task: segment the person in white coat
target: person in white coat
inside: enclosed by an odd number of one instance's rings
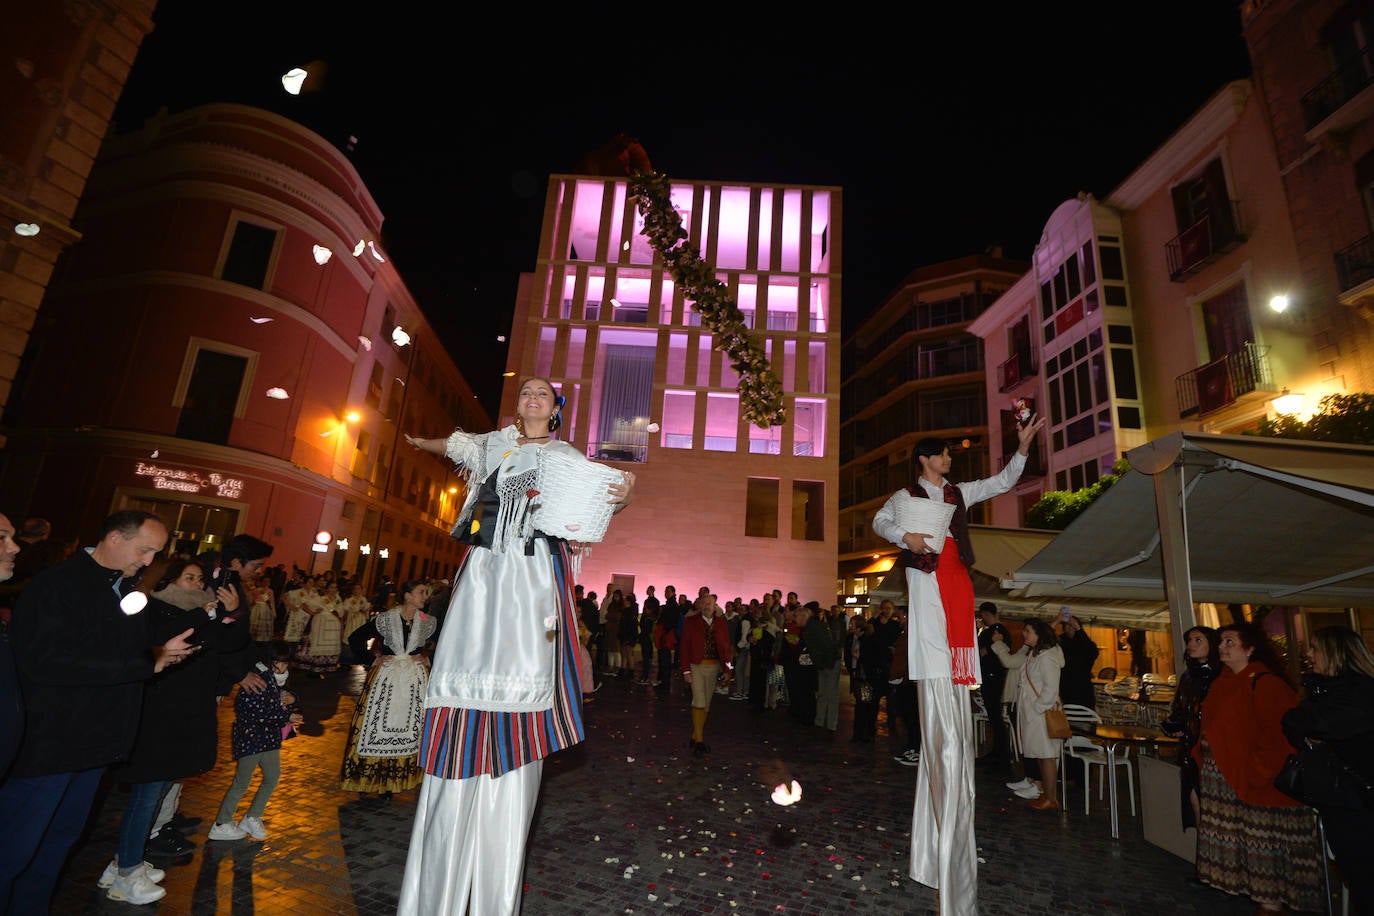
[[[906,569],[909,603],[908,626],[908,678],[917,681],[923,748],[920,761],[913,814],[911,878],[938,891],[941,916],[960,916],[977,913],[977,853],[974,832],[974,737],[969,689],[981,680],[975,633],[975,599],[969,571],[974,558],[968,531],[967,507],[1010,490],[1022,474],[1030,448],[1046,420],[1031,415],[1018,428],[1018,449],[999,475],[956,485],[945,479],[952,466],[947,442],[930,436],[917,442],[911,457],[919,476],[914,485],[893,494],[873,518],[873,529],[880,537],[903,548],[899,561]],[[936,554],[926,540],[942,532],[909,531],[899,522],[898,505],[914,497],[945,501],[955,507],[941,551]]]
[[[1039,775],[1026,778],[1027,785],[1017,789],[1017,795],[1030,799],[1029,806],[1037,810],[1057,811],[1060,807],[1056,797],[1059,757],[1064,739],[1053,739],[1048,736],[1044,713],[1060,701],[1060,678],[1065,659],[1052,626],[1042,620],[1028,620],[1023,629],[1024,650],[1029,648],[1029,654],[1019,656],[1021,662],[1015,678],[1016,687],[1017,734],[1023,759],[1036,761]],[[993,636],[993,650],[1009,669],[1017,667],[1018,657],[1011,654],[1000,634]]]

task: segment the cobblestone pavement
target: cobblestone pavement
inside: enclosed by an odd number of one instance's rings
[[[906,877],[915,771],[892,760],[884,715],[876,744],[850,743],[851,706],[842,706],[838,732],[791,724],[785,707],[755,715],[747,703],[716,696],[705,732],[711,755],[695,759],[688,751],[688,699],[679,681],[667,697],[648,687],[609,677],[588,708],[589,739],[547,761],[526,864],[524,914],[710,913],[715,914],[936,913],[936,893]],[[307,720],[300,735],[283,746],[283,777],[266,810],[267,841],[206,841],[207,832],[234,769],[230,762],[185,783],[180,812],[205,819],[190,836],[197,849],[177,863],[153,860],[167,871],[163,901],[136,909],[163,914],[390,914],[395,912],[417,791],[399,794],[386,802],[338,790],[338,766],[364,669],[355,667],[321,679],[291,675]],[[1036,813],[1005,789],[1006,774],[979,767],[978,772],[979,913],[986,914],[1091,913],[1205,913],[1223,916],[1252,912],[1250,902],[1188,883],[1192,865],[1143,840],[1141,823],[1122,798],[1121,840],[1111,841],[1105,801],[1085,816],[1077,804],[1066,814]],[[125,792],[112,786],[98,801],[86,835],[75,848],[54,903],[54,913],[133,913],[136,907],[107,900],[95,881],[113,855]],[[800,803],[782,808],[769,800],[773,785],[793,779],[803,788]],[[221,705],[221,755],[227,759],[232,704]]]

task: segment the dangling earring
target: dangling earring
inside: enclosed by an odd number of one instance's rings
[[[517,415],[515,419],[514,424],[518,434],[522,437],[525,435],[525,430],[523,420],[523,418]]]
[[[561,410],[555,410],[551,416],[548,425],[548,429],[551,434],[556,431],[561,427]]]

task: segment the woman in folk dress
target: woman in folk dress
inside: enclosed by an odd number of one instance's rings
[[[372,792],[388,799],[393,792],[406,791],[419,785],[423,774],[417,763],[429,664],[424,652],[427,641],[433,637],[438,624],[433,616],[421,612],[431,592],[425,580],[415,578],[401,585],[402,604],[381,614],[349,634],[349,644],[354,658],[365,665],[374,656],[350,726],[341,771],[341,789],[365,796]]]
[[[470,491],[453,533],[470,544],[457,578],[434,659],[427,696],[419,762],[424,769],[398,909],[401,916],[468,913],[497,916],[519,912],[527,837],[537,802],[545,757],[583,741],[581,655],[577,648],[573,553],[577,545],[532,531],[531,516],[540,452],[547,449],[586,460],[573,446],[552,439],[563,401],[547,378],[526,378],[519,384],[515,424],[480,436],[457,430],[446,439],[406,438],[413,447],[450,458],[470,482]],[[604,499],[618,511],[630,502],[635,477],[624,472],[620,482],[608,485]]]

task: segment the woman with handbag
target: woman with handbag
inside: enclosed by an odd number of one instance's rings
[[[1273,782],[1293,748],[1284,735],[1279,721],[1298,701],[1272,641],[1258,624],[1238,621],[1220,628],[1219,658],[1223,667],[1203,700],[1200,739],[1193,752],[1199,767],[1199,816],[1196,857],[1198,879],[1230,894],[1249,896],[1258,906],[1256,913],[1323,909],[1319,840],[1312,811],[1279,791]]]
[[[1374,782],[1374,658],[1361,636],[1346,626],[1331,626],[1316,631],[1307,644],[1312,671],[1304,679],[1306,697],[1280,720],[1285,734],[1294,746],[1324,746],[1335,758],[1344,783],[1339,800],[1317,804],[1327,841],[1350,890],[1354,913],[1374,914],[1374,849],[1367,840],[1368,821],[1374,810],[1369,788]]]
[[[1060,809],[1056,794],[1059,756],[1063,738],[1050,736],[1045,713],[1058,708],[1061,713],[1059,686],[1064,657],[1052,627],[1042,620],[1027,620],[1022,631],[1024,646],[1030,649],[1019,666],[1016,697],[1017,733],[1022,758],[1035,760],[1039,771],[1038,778],[1028,779],[1028,787],[1016,790],[1018,795],[1030,799],[1029,806],[1035,810],[1056,811]],[[994,633],[992,646],[994,652],[1008,669],[1017,667],[1017,660],[1005,644],[1000,633]]]

